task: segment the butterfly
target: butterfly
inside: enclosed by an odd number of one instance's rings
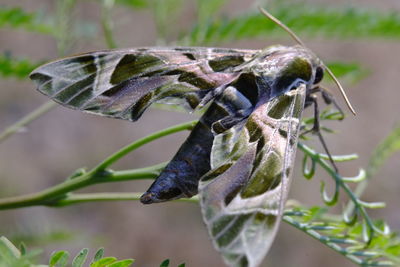
[[[306,104],[310,102],[323,77],[325,66],[311,51],[302,45],[289,46],[272,46],[262,50],[254,50],[198,47],[155,47],[91,52],[57,60],[39,67],[31,73],[30,77],[37,85],[39,91],[64,106],[104,116],[132,121],[136,121],[151,104],[158,103],[179,105],[190,111],[207,108],[199,121],[173,158],[141,198],[141,203],[148,204],[191,197],[199,193],[203,217],[215,246],[222,254],[226,263],[231,266],[255,266],[259,265],[275,237],[283,212],[289,188],[299,132],[301,115]]]

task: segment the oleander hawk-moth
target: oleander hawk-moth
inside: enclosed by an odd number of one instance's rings
[[[157,47],[93,52],[65,58],[42,65],[29,75],[36,83],[40,92],[67,107],[105,116],[133,121],[138,120],[144,111],[153,103],[178,103],[190,111],[208,106],[199,121],[174,157],[142,197],[141,202],[146,204],[190,197],[199,193],[203,217],[216,247],[223,255],[225,262],[231,266],[257,266],[268,250],[276,233],[283,211],[289,187],[299,130],[301,116],[306,100],[313,88],[323,79],[324,65],[311,51],[301,45],[291,46],[272,46],[262,50],[248,50],[217,48],[161,48]]]

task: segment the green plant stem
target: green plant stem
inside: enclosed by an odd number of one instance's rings
[[[76,0],[67,0],[63,1],[56,1],[56,20],[55,25],[56,29],[54,36],[57,42],[57,46],[59,55],[63,56],[71,42],[71,31],[70,29],[71,15],[76,3]],[[2,142],[12,135],[19,131],[23,127],[52,109],[58,105],[52,101],[47,102],[28,114],[18,121],[0,133],[0,143]]]
[[[126,146],[110,156],[94,168],[91,172],[97,172],[105,169],[132,151],[148,143],[160,138],[180,131],[192,129],[197,122],[197,120],[192,121],[176,125],[162,130],[140,139]]]
[[[113,171],[105,171],[104,180],[103,182],[117,182],[133,180],[148,179],[152,179],[156,178],[159,174],[165,167],[168,163],[166,162],[158,164],[142,168],[129,170]]]
[[[77,177],[69,179],[59,184],[36,193],[16,197],[12,197],[0,199],[0,210],[11,209],[33,206],[48,205],[52,206],[59,201],[67,197],[68,193],[81,188],[100,183],[117,182],[129,180],[146,179],[155,179],[166,163],[139,169],[120,171],[105,171],[97,174],[87,173]]]
[[[90,202],[113,201],[136,201],[140,199],[140,196],[144,193],[134,193],[106,192],[101,193],[92,193],[82,194],[84,193],[78,194],[69,194],[64,198],[56,201],[50,205],[53,207],[62,207],[70,205]],[[176,201],[183,202],[194,203],[198,203],[199,200],[197,196],[190,198],[185,198],[176,200]]]
[[[163,163],[143,168],[131,170],[113,171],[106,168],[129,153],[145,144],[160,138],[174,133],[192,128],[198,121],[191,121],[167,128],[140,139],[125,147],[108,157],[102,162],[91,170],[87,172],[82,172],[77,176],[73,176],[61,183],[37,193],[29,194],[23,196],[0,199],[0,210],[26,207],[30,206],[45,205],[51,206],[66,198],[71,192],[81,188],[100,183],[117,182],[129,180],[146,179],[153,179],[157,177],[162,169],[165,167],[166,163]]]
[[[47,102],[28,114],[10,126],[6,128],[3,132],[0,133],[0,143],[7,139],[9,137],[21,130],[21,128],[22,128],[27,125],[34,120],[46,113],[58,105],[53,101],[49,101]]]
[[[56,13],[55,20],[56,27],[55,36],[54,36],[57,42],[57,48],[59,56],[64,56],[68,51],[73,40],[73,35],[72,24],[73,20],[72,15],[76,4],[76,0],[66,0],[62,1],[55,1],[56,7]]]
[[[340,176],[331,168],[329,164],[322,159],[321,158],[318,153],[313,150],[302,143],[298,143],[298,148],[301,150],[316,162],[322,167],[334,178],[336,183],[344,190],[354,204],[358,211],[364,219],[369,229],[376,232],[382,232],[376,228],[368,214],[365,208],[357,197],[346,183],[344,183]],[[368,236],[370,241],[373,237],[373,232]]]
[[[359,199],[366,189],[370,180],[378,171],[390,156],[394,153],[400,150],[400,126],[396,126],[391,132],[374,150],[369,160],[368,166],[366,170],[366,179],[358,184],[354,191],[354,193]],[[353,202],[349,202],[346,207],[345,210],[346,213],[349,214],[353,213],[355,206]]]
[[[102,3],[101,19],[101,23],[104,35],[105,40],[108,47],[112,49],[117,47],[117,45],[114,39],[112,29],[113,31],[113,28],[111,16],[111,11],[114,5],[114,0],[103,0]]]
[[[340,247],[338,244],[330,243],[329,240],[325,240],[321,238],[321,234],[320,234],[316,231],[308,229],[306,228],[307,224],[303,224],[297,221],[290,216],[283,216],[282,220],[287,223],[296,228],[307,234],[337,252],[338,252],[343,255],[349,259],[353,262],[359,265],[361,263],[359,259],[357,257],[350,255],[348,255],[348,252]]]

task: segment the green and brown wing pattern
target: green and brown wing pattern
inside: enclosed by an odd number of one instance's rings
[[[244,126],[238,125],[215,137],[211,157],[212,170],[202,178],[199,189],[203,216],[215,246],[222,254],[226,263],[230,266],[258,266],[269,249],[277,231],[283,212],[290,183],[290,176],[295,155],[301,115],[303,111],[306,91],[306,85],[302,84],[299,87],[258,106],[249,118]]]
[[[134,121],[138,119],[147,107],[156,102],[162,102],[183,104],[187,109],[192,110],[213,98],[219,89],[223,90],[225,85],[233,81],[239,74],[234,68],[251,59],[257,51],[253,50],[241,50],[210,48],[139,48],[135,49],[113,50],[88,53],[66,58],[43,65],[32,72],[30,76],[37,84],[39,91],[61,104],[68,107],[106,116]]]

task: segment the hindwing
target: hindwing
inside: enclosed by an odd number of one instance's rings
[[[297,88],[260,105],[252,113],[244,125],[238,125],[215,137],[212,151],[211,162],[212,170],[202,178],[199,188],[203,216],[215,246],[222,254],[228,266],[258,266],[269,249],[278,229],[284,208],[290,183],[289,177],[293,166],[301,116],[304,106],[306,91],[306,85],[302,84]]]

